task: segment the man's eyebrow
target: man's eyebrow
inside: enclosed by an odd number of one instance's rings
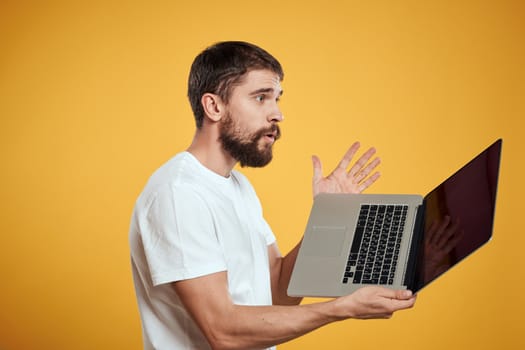
[[[255,95],[263,93],[272,93],[276,90],[273,88],[260,88],[250,93],[250,95]],[[279,96],[282,96],[283,94],[283,90],[280,90],[279,92]]]

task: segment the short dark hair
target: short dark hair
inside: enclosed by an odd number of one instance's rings
[[[245,74],[252,70],[261,69],[265,69],[270,70],[277,74],[281,80],[284,78],[284,73],[280,63],[271,55],[268,52],[257,46],[246,42],[238,41],[227,41],[217,43],[207,48],[196,57],[191,67],[188,82],[188,96],[194,115],[197,128],[202,128],[204,117],[204,110],[201,103],[202,96],[206,93],[212,93],[217,95],[227,104],[234,86],[242,81]]]

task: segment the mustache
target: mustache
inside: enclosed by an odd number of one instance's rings
[[[254,139],[257,140],[262,137],[266,135],[270,135],[270,134],[274,136],[275,140],[278,140],[281,136],[281,131],[279,125],[275,124],[272,124],[271,127],[262,129],[258,131],[255,135]]]

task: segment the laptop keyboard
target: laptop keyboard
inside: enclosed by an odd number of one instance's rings
[[[342,283],[346,284],[350,282],[366,284],[393,284],[394,277],[397,265],[402,235],[404,229],[408,207],[405,205],[381,205],[366,204],[361,205],[360,212],[351,249],[349,255]]]

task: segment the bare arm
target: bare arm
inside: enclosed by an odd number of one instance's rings
[[[349,318],[389,318],[395,311],[411,307],[415,300],[408,291],[395,291],[374,287],[364,288],[351,295],[325,302],[305,305],[285,306],[247,306],[237,305],[232,302],[227,287],[227,272],[220,272],[214,274],[173,283],[174,288],[188,311],[202,331],[213,349],[257,349],[264,348],[288,341],[329,323]]]
[[[289,297],[287,294],[287,290],[292,272],[301,242],[301,241],[284,257],[282,257],[276,243],[272,244],[268,248],[271,278],[271,285],[273,304],[276,305],[296,305],[301,302],[302,298],[294,297]]]

